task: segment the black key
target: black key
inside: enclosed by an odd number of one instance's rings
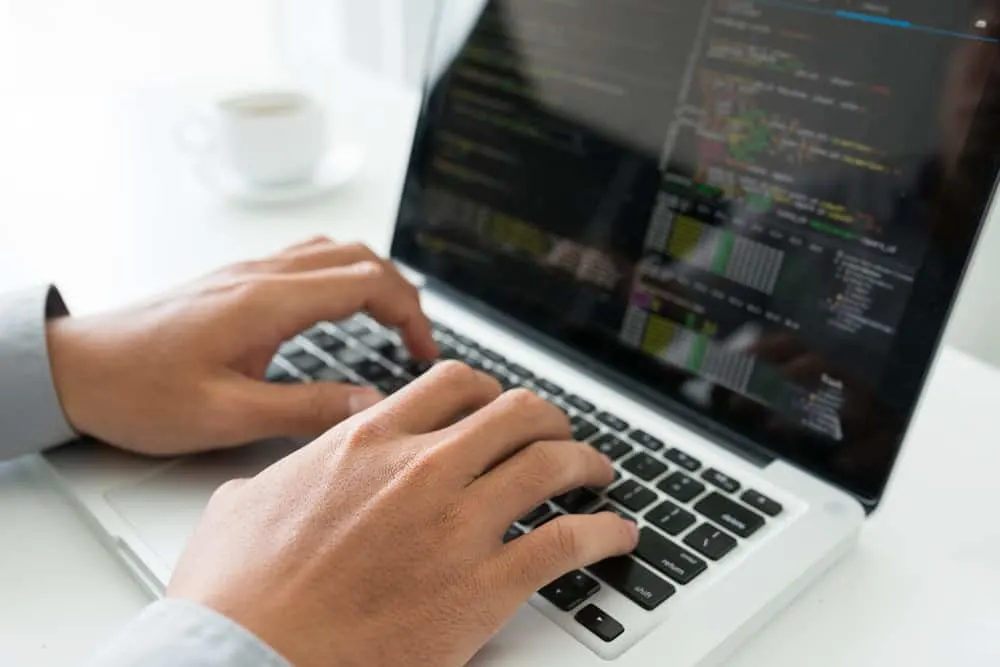
[[[458,342],[468,348],[472,350],[479,350],[479,345],[475,341],[468,337],[454,332],[451,333],[452,337]]]
[[[622,625],[595,605],[589,605],[576,614],[575,620],[592,632],[605,642],[611,642],[625,632]]]
[[[399,391],[409,384],[409,383],[406,379],[394,376],[390,376],[375,383],[376,387],[385,395],[391,395]]]
[[[369,359],[367,352],[359,347],[345,347],[333,354],[341,363],[350,368],[352,368]]]
[[[583,510],[592,506],[600,500],[598,494],[591,490],[586,488],[577,488],[561,496],[554,498],[553,502],[568,513],[575,514],[583,513]]]
[[[713,493],[700,500],[693,508],[702,515],[739,536],[746,538],[751,536],[764,525],[764,520],[761,516],[728,498],[718,493]]]
[[[622,468],[644,481],[650,482],[652,481],[667,471],[667,466],[644,452],[640,451],[623,463]]]
[[[568,406],[559,400],[553,398],[548,400],[550,403],[561,410],[566,414],[571,416],[570,410]]]
[[[535,375],[528,369],[516,363],[510,363],[507,368],[511,373],[524,380],[531,380]]]
[[[493,372],[491,374],[500,384],[503,391],[508,391],[518,387],[519,385],[513,378],[503,373]]]
[[[741,497],[744,502],[767,515],[773,517],[780,515],[783,510],[782,505],[758,492],[753,490],[748,490]]]
[[[644,515],[646,520],[655,527],[670,535],[678,535],[692,525],[696,521],[695,516],[670,501],[665,501]]]
[[[391,376],[391,372],[384,366],[377,362],[370,360],[366,360],[354,366],[353,370],[363,378],[371,382],[375,383]]]
[[[679,472],[676,472],[666,478],[658,484],[658,488],[674,498],[682,502],[688,502],[700,494],[706,489],[705,485]]]
[[[530,527],[547,517],[552,511],[551,507],[546,503],[543,503],[527,514],[518,520],[518,523]]]
[[[636,521],[634,517],[623,510],[619,507],[610,503],[606,503],[592,512],[594,514],[605,512],[612,512],[624,519],[636,523]]]
[[[336,350],[345,345],[344,341],[331,335],[325,331],[319,330],[315,330],[305,335],[311,342],[324,351],[331,352]]]
[[[325,366],[324,362],[316,357],[308,353],[303,351],[285,358],[297,368],[307,374],[317,371]]]
[[[595,580],[585,573],[580,571],[574,571],[564,576],[575,586],[586,592],[588,598],[598,592],[600,588],[600,584]]]
[[[505,533],[503,537],[503,543],[506,544],[524,535],[524,531],[516,526],[510,526]]]
[[[589,414],[594,412],[596,408],[593,404],[578,396],[574,395],[569,395],[564,398],[565,403],[574,409],[582,413]]]
[[[573,417],[571,420],[573,438],[578,441],[585,441],[599,432],[599,429],[595,426],[587,421],[579,417]]]
[[[613,414],[603,411],[596,415],[596,420],[613,430],[621,432],[627,430],[629,426],[627,422]]]
[[[363,320],[355,318],[343,322],[338,325],[340,330],[351,336],[356,337],[361,336],[371,331],[370,327]]]
[[[715,469],[708,469],[700,476],[714,486],[730,493],[733,493],[739,490],[741,486],[739,482],[719,471]]]
[[[275,363],[271,363],[267,369],[265,376],[265,380],[269,382],[282,382],[284,377],[291,377],[289,373],[281,366]]]
[[[641,430],[636,429],[630,432],[629,437],[631,440],[651,451],[659,451],[665,446],[662,441]]]
[[[490,361],[496,363],[502,363],[506,360],[503,356],[491,350],[484,348],[478,348],[478,352],[485,358]]]
[[[433,362],[419,361],[412,360],[402,366],[402,367],[406,373],[410,374],[411,376],[418,377],[429,371],[434,366]]]
[[[593,447],[613,460],[617,460],[634,451],[631,446],[610,434],[604,434],[590,443]]]
[[[704,571],[707,565],[704,561],[671,542],[649,527],[641,529],[639,544],[635,552],[637,556],[676,582],[683,585],[688,583]]]
[[[449,336],[453,336],[454,332],[448,327],[438,322],[433,322],[432,327],[434,331],[442,333]]]
[[[558,511],[554,511],[554,512],[550,514],[536,523],[532,528],[537,529],[550,522],[560,517],[566,515],[562,512]]]
[[[482,358],[478,357],[470,357],[466,359],[466,364],[475,370],[484,371],[484,372],[488,370],[486,362]]]
[[[628,556],[623,556],[604,560],[588,568],[593,574],[646,610],[654,610],[676,592],[675,587]]]
[[[451,360],[464,361],[466,356],[456,348],[446,344],[439,344],[439,358],[442,360]]]
[[[301,381],[299,379],[291,375],[285,374],[285,375],[274,380],[271,382],[278,384],[291,384],[298,383]]]
[[[625,507],[634,512],[639,512],[654,502],[657,498],[656,494],[633,480],[627,480],[608,492],[608,496]]]
[[[665,458],[683,468],[691,472],[697,471],[702,465],[700,461],[677,449],[671,449],[664,454]]]
[[[684,539],[684,543],[696,551],[714,561],[718,561],[734,549],[737,545],[737,541],[721,530],[709,524],[705,523],[694,530]]]
[[[349,378],[344,372],[339,369],[327,366],[312,374],[311,376],[315,381],[322,382],[344,383],[349,382]]]
[[[543,587],[539,592],[541,596],[545,598],[562,611],[571,611],[595,594],[600,588],[598,582],[581,572],[572,572]]]
[[[389,357],[395,347],[395,343],[391,340],[387,339],[384,335],[376,332],[370,332],[362,336],[358,339],[363,345],[376,352]]]
[[[565,393],[564,389],[557,385],[547,380],[540,378],[536,378],[535,383],[539,389],[552,396],[560,396]]]

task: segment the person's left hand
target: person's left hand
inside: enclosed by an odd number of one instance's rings
[[[417,291],[393,266],[362,245],[339,245],[321,238],[298,245],[268,259],[231,266],[179,290],[130,309],[106,315],[52,320],[49,324],[49,348],[56,389],[68,421],[79,432],[127,450],[149,455],[168,456],[238,445],[265,438],[291,436],[313,437],[382,398],[372,389],[327,383],[274,385],[264,382],[265,371],[280,344],[319,321],[342,319],[363,310],[386,325],[398,328],[413,357],[426,361],[437,356],[429,321],[421,310]]]

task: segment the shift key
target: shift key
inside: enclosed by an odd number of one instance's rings
[[[646,610],[653,610],[675,593],[676,589],[669,583],[628,556],[607,559],[591,566],[590,572]]]
[[[661,536],[654,530],[648,527],[642,529],[638,546],[634,553],[642,560],[646,562],[679,584],[687,584],[704,571],[707,566],[706,562]]]

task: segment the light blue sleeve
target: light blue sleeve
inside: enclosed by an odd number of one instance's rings
[[[48,285],[0,296],[0,460],[36,452],[74,439],[76,435],[64,416],[53,382],[46,336],[46,322],[48,318],[66,315],[66,308],[57,291]]]
[[[181,600],[165,599],[151,605],[129,625],[85,667],[292,667],[279,654],[244,628],[218,613],[193,603]]]

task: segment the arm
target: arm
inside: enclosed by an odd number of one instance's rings
[[[50,287],[37,287],[0,297],[0,460],[40,451],[45,448],[63,443],[75,437],[75,433],[65,418],[53,383],[46,334],[46,319],[65,315],[67,311],[57,291]]]

